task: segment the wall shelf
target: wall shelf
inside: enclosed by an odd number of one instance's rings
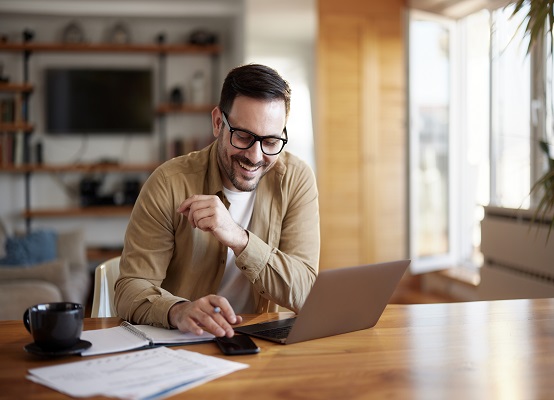
[[[116,216],[128,217],[133,209],[133,206],[99,206],[81,207],[65,208],[37,209],[24,211],[22,215],[26,218],[48,218],[71,217],[118,217]]]
[[[124,173],[129,172],[152,172],[159,164],[155,163],[149,164],[138,164],[96,163],[94,164],[81,164],[59,165],[43,165],[33,164],[17,166],[6,166],[0,168],[0,173],[74,173],[112,172],[120,172]]]
[[[34,129],[34,125],[24,122],[16,122],[14,123],[0,123],[0,132],[19,133],[29,133],[33,131]]]
[[[124,53],[146,53],[169,54],[184,54],[215,55],[221,53],[221,47],[218,45],[203,45],[181,44],[122,44],[100,43],[31,43],[0,43],[0,51],[10,52],[17,52],[26,51],[35,52],[98,52],[107,53],[111,52]]]
[[[24,83],[0,83],[0,92],[24,93],[28,93],[33,91],[34,88],[33,85]]]
[[[31,205],[31,176],[35,174],[56,173],[126,173],[141,172],[150,173],[167,157],[165,140],[166,123],[163,117],[170,114],[210,114],[216,104],[188,104],[176,105],[168,103],[159,104],[154,110],[159,119],[158,125],[160,140],[160,163],[138,164],[100,163],[63,165],[41,164],[30,164],[29,134],[34,131],[34,126],[29,123],[28,108],[29,95],[33,90],[32,79],[29,75],[29,63],[33,53],[60,53],[91,54],[102,53],[125,54],[150,54],[157,57],[159,75],[157,85],[161,100],[166,89],[166,66],[168,55],[190,55],[210,58],[212,65],[212,78],[214,82],[217,77],[216,67],[222,48],[219,44],[208,45],[139,43],[135,44],[36,42],[0,43],[0,52],[20,53],[23,58],[23,83],[0,83],[0,92],[12,92],[19,100],[17,108],[22,114],[12,122],[0,123],[0,132],[6,132],[14,137],[23,137],[23,157],[5,162],[0,167],[0,174],[23,174],[25,185],[25,207],[21,214],[26,220],[27,230],[30,231],[32,218],[95,217],[129,217],[133,206],[115,206],[67,207],[33,209]]]

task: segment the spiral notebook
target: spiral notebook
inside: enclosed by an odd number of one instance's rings
[[[90,341],[92,346],[80,354],[83,356],[95,355],[150,348],[159,346],[174,345],[181,345],[212,341],[214,336],[206,332],[199,336],[192,333],[185,333],[175,329],[168,329],[156,327],[148,325],[133,325],[128,322],[124,321],[119,326],[105,329],[83,331],[81,335],[81,340]]]

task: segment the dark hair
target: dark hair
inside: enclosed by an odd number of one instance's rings
[[[235,98],[240,95],[256,99],[271,100],[284,100],[287,118],[290,110],[290,102],[291,90],[288,83],[272,68],[258,64],[247,64],[233,69],[229,72],[223,84],[219,103],[219,107],[223,112],[230,113]]]

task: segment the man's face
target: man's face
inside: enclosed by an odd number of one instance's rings
[[[271,168],[278,158],[278,154],[270,156],[263,153],[259,141],[247,149],[238,149],[231,145],[230,140],[231,133],[223,121],[222,113],[217,107],[212,113],[213,135],[218,138],[218,160],[220,172],[224,186],[228,189],[234,191],[250,191],[255,190],[260,180]],[[227,116],[229,124],[236,129],[242,129],[254,133],[259,136],[272,136],[281,137],[286,121],[285,103],[279,100],[267,101],[240,96],[235,99],[231,110]]]

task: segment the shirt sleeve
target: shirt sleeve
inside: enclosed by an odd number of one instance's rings
[[[172,225],[175,212],[172,208],[173,202],[162,172],[156,170],[146,182],[135,204],[125,236],[124,249],[120,264],[120,275],[115,286],[115,306],[119,316],[129,321],[140,324],[148,324],[170,328],[168,317],[168,312],[171,306],[186,299],[176,296],[161,287],[166,274],[169,263],[173,254],[174,240]]]
[[[292,175],[282,182],[284,195],[280,206],[283,212],[279,223],[271,223],[269,229],[279,229],[281,231],[269,236],[278,238],[278,243],[265,243],[255,232],[249,231],[249,241],[246,248],[236,259],[236,264],[253,284],[258,294],[270,301],[296,312],[300,310],[315,281],[318,271],[320,247],[320,235],[318,194],[314,175],[311,169],[307,165],[293,171],[287,170]]]

